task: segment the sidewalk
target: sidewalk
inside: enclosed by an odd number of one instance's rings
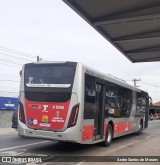
[[[157,134],[154,134],[149,136],[144,139],[139,140],[134,143],[119,149],[117,148],[115,148],[114,152],[109,153],[107,150],[103,153],[96,156],[110,156],[122,158],[122,159],[128,156],[127,160],[131,157],[133,156],[136,160],[137,159],[136,155],[137,156],[145,157],[147,160],[151,156],[150,160],[151,159],[157,159],[159,160],[160,154],[160,145],[159,141],[160,137],[160,132],[157,132]],[[133,165],[158,165],[160,164],[159,162],[145,161],[139,162],[141,161],[129,162],[131,161],[126,162],[122,160],[123,161],[111,162],[97,162],[93,164],[96,165]],[[81,165],[91,165],[94,163],[86,162],[81,162]],[[154,158],[155,155],[156,158]],[[153,158],[152,157],[153,155]]]
[[[16,132],[16,130],[12,128],[0,128],[0,135],[11,134],[17,133]]]

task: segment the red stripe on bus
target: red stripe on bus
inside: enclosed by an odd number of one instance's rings
[[[120,121],[122,122],[114,123],[114,133],[122,133],[127,131],[131,129],[131,125],[129,121]]]
[[[104,124],[104,137],[106,134],[107,124]]]
[[[84,140],[88,140],[93,138],[94,130],[94,126],[93,125],[89,125],[87,126],[83,126],[83,127],[82,131],[83,129],[82,133],[82,142]]]

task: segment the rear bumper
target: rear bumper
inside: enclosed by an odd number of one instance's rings
[[[36,138],[48,139],[51,140],[66,141],[70,142],[81,143],[81,138],[82,136],[81,133],[79,124],[77,127],[77,125],[73,127],[69,128],[68,128],[63,132],[58,132],[42,130],[36,130],[28,128],[26,125],[19,121],[18,126],[18,135],[21,136]]]

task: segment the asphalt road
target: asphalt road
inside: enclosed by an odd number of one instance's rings
[[[85,160],[81,160],[77,161],[75,156],[93,156],[94,159],[97,156],[151,156],[149,155],[156,156],[160,156],[160,145],[159,141],[160,135],[160,121],[149,121],[149,128],[146,130],[139,136],[133,134],[114,139],[111,146],[106,148],[100,144],[90,145],[84,145],[69,143],[63,143],[54,141],[37,139],[26,138],[22,138],[17,136],[17,132],[13,134],[3,135],[0,136],[0,156],[34,156],[32,157],[40,156],[49,156],[50,159],[56,156],[74,156],[73,158],[77,162],[69,162],[61,163],[57,162],[51,163],[48,162],[44,163],[38,163],[48,165],[53,164],[72,164],[81,165],[92,164],[94,163],[85,162]],[[112,164],[116,165],[117,162],[106,163],[113,165]],[[105,163],[99,163],[101,164],[107,164]],[[99,164],[98,162],[93,164]],[[125,165],[124,161],[122,164]],[[157,163],[152,163],[153,165]],[[152,164],[148,163],[146,164]]]

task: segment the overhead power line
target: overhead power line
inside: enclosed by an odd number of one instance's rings
[[[20,68],[22,67],[18,66],[20,67],[16,66],[3,63],[0,63],[0,64],[12,67]]]
[[[160,93],[160,92],[154,91],[149,91],[147,92],[154,93]]]
[[[36,56],[25,53],[11,49],[6,47],[0,46],[0,49],[5,51],[9,51],[8,52],[12,53],[23,56],[32,58],[36,58]]]
[[[160,88],[160,86],[148,83],[147,83],[143,81],[140,81],[146,85],[152,86],[158,88]]]
[[[23,65],[21,64],[20,64],[6,60],[2,59],[0,59],[2,61],[14,64],[21,66]]]
[[[6,91],[0,91],[0,93],[16,93],[17,95],[18,92]]]
[[[14,56],[4,53],[0,52],[0,54],[1,54],[14,58],[22,60],[31,61],[31,60],[26,59],[19,57]]]
[[[124,80],[127,81],[142,81],[140,82],[146,85],[153,86],[153,87],[160,88],[160,86],[153,84],[143,81],[140,79],[136,80],[138,79],[135,79],[131,80]]]
[[[21,81],[11,80],[0,80],[0,82],[8,81],[11,82],[19,82]]]

